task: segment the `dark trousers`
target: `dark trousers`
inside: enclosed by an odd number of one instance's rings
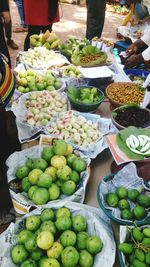
[[[11,19],[9,23],[5,23],[4,26],[5,31],[5,35],[7,39],[7,40],[11,40],[12,36],[12,22]]]
[[[44,26],[38,26],[28,25],[28,31],[27,35],[25,39],[24,46],[24,50],[27,51],[30,47],[30,36],[34,34],[40,34],[42,31],[42,33],[46,32],[46,30],[52,31],[52,25]]]
[[[8,59],[8,63],[11,67],[11,62],[9,53],[6,43],[4,33],[3,25],[0,21],[0,53],[4,54],[7,58]]]
[[[101,36],[104,24],[105,16],[106,0],[86,0],[87,8],[87,21],[86,38],[88,38],[90,40],[94,37],[96,37],[96,35],[99,39],[100,37]]]

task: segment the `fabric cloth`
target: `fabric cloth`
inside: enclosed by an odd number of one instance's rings
[[[142,52],[142,57],[143,55],[144,60],[149,61],[150,60],[150,30],[148,30],[141,38],[142,41],[148,46],[149,46],[149,47]]]
[[[15,0],[17,7],[20,19],[20,25],[23,26],[25,25],[24,20],[24,14],[23,1],[21,0]]]
[[[147,17],[148,15],[148,11],[147,6],[146,6],[142,3],[137,3],[135,6],[135,15],[138,20],[140,19],[141,20]]]
[[[93,37],[97,37],[100,38],[100,37],[102,33],[105,17],[106,0],[86,0],[87,10],[87,22],[86,35],[86,39],[87,37],[90,41]]]
[[[54,3],[51,2],[55,2],[55,8],[57,3],[58,5],[58,1],[54,0],[33,0],[24,0],[24,8],[25,20],[25,24],[29,25],[40,26],[46,26],[51,24],[60,20],[59,13],[59,9],[57,8],[55,15],[56,16],[52,16],[53,18],[54,19],[50,20],[50,15],[52,14],[48,13],[51,11],[49,9]]]
[[[143,0],[143,4],[146,8],[147,6],[148,14],[150,14],[150,1],[148,0]]]

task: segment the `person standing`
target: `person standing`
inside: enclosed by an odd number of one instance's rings
[[[23,4],[23,0],[14,0],[16,4],[18,11],[20,19],[20,26],[15,28],[15,29],[12,31],[16,33],[21,32],[27,32],[27,28],[24,22],[24,11]]]
[[[106,0],[86,0],[87,10],[87,14],[86,31],[86,38],[90,40],[94,37],[96,37],[100,38],[102,33],[103,28],[105,19],[105,12],[106,4]]]
[[[5,39],[4,32],[4,23],[7,24],[9,23],[11,19],[9,11],[9,7],[8,2],[7,0],[0,0],[0,53],[4,54],[7,57],[9,65],[11,66],[11,62],[9,53]]]
[[[30,46],[30,36],[34,34],[40,34],[40,32],[46,32],[46,30],[52,31],[52,24],[59,21],[60,20],[59,11],[58,0],[44,0],[40,1],[30,0],[24,0],[24,8],[25,20],[25,24],[28,25],[28,31],[27,35],[25,39],[24,45],[24,49],[26,52]]]

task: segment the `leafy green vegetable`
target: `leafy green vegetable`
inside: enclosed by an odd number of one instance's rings
[[[83,55],[87,55],[96,54],[100,52],[100,51],[97,47],[90,45],[85,46],[82,50],[83,54]]]
[[[146,157],[143,155],[141,155],[133,152],[127,147],[126,142],[127,138],[131,135],[137,136],[142,135],[148,135],[146,136],[150,137],[150,129],[139,128],[133,127],[135,126],[131,126],[127,128],[122,130],[117,134],[116,141],[119,147],[129,158],[134,159],[143,159]],[[150,157],[150,155],[146,156],[149,157]]]

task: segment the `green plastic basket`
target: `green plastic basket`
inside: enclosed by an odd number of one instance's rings
[[[144,219],[140,221],[134,220],[136,221],[129,221],[119,218],[121,219],[119,219],[112,215],[112,212],[105,207],[101,200],[99,193],[101,186],[102,181],[101,181],[98,186],[97,191],[97,199],[100,207],[109,218],[121,225],[134,225],[136,223],[137,226],[141,226],[147,224],[149,224],[150,220],[150,217],[149,217],[146,219]],[[103,181],[107,182],[111,180],[112,180],[115,175],[116,174],[111,174],[103,178]],[[144,181],[145,186],[149,188],[150,190],[150,185],[148,183]]]

